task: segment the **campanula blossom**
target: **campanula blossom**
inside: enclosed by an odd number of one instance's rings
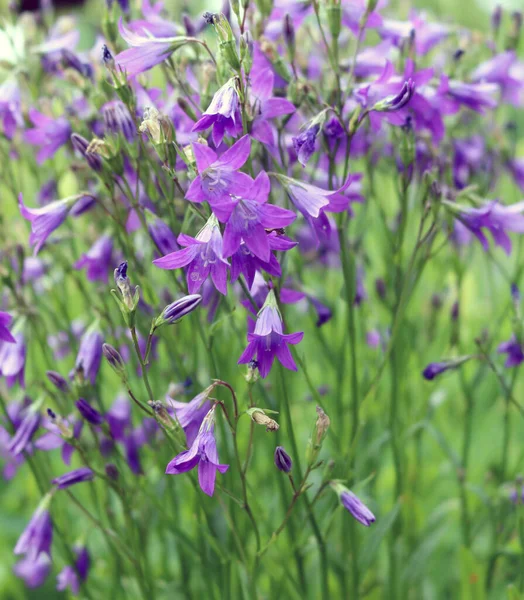
[[[496,55],[490,59],[478,65],[470,76],[471,81],[477,83],[481,82],[498,84],[502,92],[502,99],[510,104],[519,105],[522,92],[522,82],[515,78],[511,74],[513,65],[517,62],[517,58],[516,54],[513,50],[509,50]]]
[[[82,336],[79,350],[75,364],[75,369],[81,369],[84,377],[94,385],[100,366],[102,354],[103,337],[96,323]]]
[[[215,407],[213,407],[208,412],[203,421],[198,433],[189,449],[177,455],[166,467],[166,474],[181,474],[193,469],[198,465],[198,470],[199,484],[203,492],[210,496],[213,496],[217,471],[224,474],[228,469],[230,465],[224,465],[219,463],[216,440],[214,435]]]
[[[46,495],[35,511],[26,527],[16,543],[14,550],[15,555],[27,555],[38,556],[41,552],[50,555],[53,532],[53,528],[51,519],[48,508],[51,496]]]
[[[210,386],[196,396],[189,402],[180,402],[166,395],[166,404],[173,409],[178,422],[185,432],[188,446],[192,446],[194,441],[197,436],[203,421],[211,408],[211,404],[208,399],[211,392],[215,386]]]
[[[291,472],[292,464],[292,460],[286,452],[282,446],[277,446],[274,453],[274,462],[276,467],[281,471],[287,473]]]
[[[85,159],[88,164],[94,171],[99,172],[102,170],[102,160],[100,156],[94,152],[88,151],[90,146],[89,141],[79,134],[74,132],[71,136],[71,142],[75,150]]]
[[[59,490],[64,489],[81,482],[90,481],[94,478],[94,474],[91,469],[86,467],[82,467],[69,472],[62,475],[53,479],[52,482]]]
[[[315,151],[315,145],[317,137],[321,129],[320,123],[317,122],[304,129],[298,136],[292,138],[293,145],[296,152],[298,160],[302,166],[305,166]]]
[[[239,364],[246,364],[255,358],[257,362],[261,377],[265,378],[270,372],[275,356],[285,368],[296,371],[297,367],[289,349],[288,344],[298,344],[303,338],[304,333],[283,334],[282,319],[280,315],[273,290],[270,290],[264,304],[257,317],[254,333],[248,333],[248,344],[238,361]]]
[[[45,451],[49,451],[57,449],[61,449],[61,458],[64,464],[70,466],[72,456],[75,450],[75,446],[71,442],[79,439],[83,428],[84,421],[81,419],[75,419],[71,417],[63,418],[56,415],[51,411],[48,410],[48,418],[42,422],[42,427],[46,432],[34,441],[34,447],[39,450]]]
[[[52,566],[50,556],[46,553],[40,553],[39,555],[35,556],[29,554],[16,563],[13,569],[14,574],[24,581],[25,585],[29,588],[36,588],[42,586],[51,571]]]
[[[22,114],[20,89],[17,82],[14,78],[7,78],[0,86],[0,123],[2,127],[2,132],[10,141],[14,136],[16,129],[23,126],[23,118]]]
[[[517,339],[514,334],[507,342],[504,342],[499,345],[497,351],[500,353],[508,354],[504,366],[507,368],[518,366],[524,361],[524,349],[521,343]]]
[[[155,327],[158,327],[164,324],[173,324],[179,322],[182,318],[196,309],[202,300],[202,296],[198,294],[190,294],[178,299],[165,307],[161,314],[155,322]]]
[[[232,78],[216,92],[209,106],[192,128],[192,131],[198,132],[213,127],[212,137],[215,146],[219,146],[226,134],[233,137],[240,135],[242,131],[242,119],[240,111],[240,101],[235,78]]]
[[[85,399],[81,398],[75,403],[78,410],[84,419],[89,423],[93,425],[101,425],[104,421],[104,417],[93,407]]]
[[[37,406],[31,405],[25,410],[23,418],[20,424],[16,429],[14,434],[7,445],[7,449],[12,456],[17,456],[23,453],[28,447],[35,433],[39,427],[41,422],[41,416]]]
[[[187,267],[186,274],[189,294],[193,294],[199,291],[205,280],[210,276],[217,290],[225,295],[227,290],[227,270],[229,266],[223,255],[223,242],[218,223],[215,216],[211,215],[206,224],[195,238],[185,234],[180,234],[177,241],[184,248],[152,261],[156,266],[163,269],[173,269]]]
[[[104,122],[104,126],[106,133],[117,135],[121,133],[129,143],[132,143],[137,134],[137,128],[126,106],[119,100],[114,100],[102,105],[101,112]]]
[[[3,342],[10,343],[14,344],[16,341],[9,329],[9,326],[12,320],[12,316],[6,312],[0,311],[0,344]]]
[[[268,262],[270,258],[270,247],[266,229],[279,229],[289,226],[296,218],[295,212],[267,203],[270,190],[270,182],[267,173],[261,171],[246,194],[242,197],[231,197],[231,199],[213,207],[215,213],[220,221],[226,223],[223,246],[224,256],[228,257],[234,254],[239,248],[243,240],[251,252],[264,262]]]
[[[244,195],[254,182],[247,174],[238,171],[245,163],[249,157],[251,146],[250,138],[246,134],[219,157],[213,150],[204,144],[196,143],[192,144],[193,152],[199,174],[192,182],[186,194],[186,198],[193,202],[209,201],[212,207],[215,202],[221,200],[225,195],[226,199],[231,195]]]
[[[57,591],[64,591],[68,588],[74,596],[79,594],[81,582],[84,582],[87,578],[91,563],[90,556],[86,547],[81,547],[77,546],[73,548],[76,558],[74,567],[70,565],[64,567],[57,576]]]
[[[154,242],[156,248],[160,251],[162,256],[170,253],[179,250],[175,235],[167,224],[159,218],[149,219],[147,224],[149,233]]]
[[[55,119],[45,115],[32,108],[29,111],[28,115],[34,127],[25,131],[24,136],[25,141],[32,145],[41,147],[37,154],[37,162],[40,164],[53,157],[60,147],[68,143],[72,132],[71,127],[67,119],[60,117]]]
[[[374,515],[364,503],[354,494],[348,490],[343,490],[340,495],[340,500],[345,509],[349,511],[354,518],[368,528],[376,519]]]
[[[83,254],[81,258],[74,264],[74,269],[86,269],[87,279],[90,281],[95,281],[108,282],[108,267],[112,262],[113,242],[110,235],[104,234],[95,242],[87,252]]]
[[[20,332],[14,334],[14,343],[7,341],[0,342],[0,375],[6,378],[7,387],[11,387],[18,382],[21,387],[25,387],[25,380],[24,376],[27,350],[24,335]]]
[[[414,32],[414,46],[417,55],[423,56],[440,43],[450,36],[452,32],[451,28],[447,25],[439,23],[432,23],[428,22],[421,16],[416,14],[408,21],[385,20],[377,29],[380,36],[384,39],[391,40],[398,46],[403,42],[410,40]]]
[[[446,360],[439,362],[431,363],[426,366],[422,373],[423,377],[427,380],[432,380],[443,373],[449,370],[455,369],[471,359],[472,358],[471,354],[466,356],[464,356]]]

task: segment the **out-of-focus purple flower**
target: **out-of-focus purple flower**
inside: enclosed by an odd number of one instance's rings
[[[458,368],[460,366],[471,359],[473,357],[471,355],[468,355],[446,360],[440,362],[432,363],[428,364],[425,368],[422,373],[423,377],[427,380],[432,380],[436,377],[445,372],[449,370]]]
[[[250,89],[252,109],[254,117],[251,127],[251,134],[253,138],[270,147],[274,147],[275,141],[274,127],[270,122],[270,120],[295,112],[295,106],[288,99],[273,97],[274,75],[272,70],[266,67],[259,69],[254,65],[251,75],[251,85]]]
[[[27,351],[24,337],[22,333],[15,333],[13,337],[15,341],[14,343],[4,341],[0,343],[0,376],[5,377],[7,386],[11,387],[18,382],[21,387],[25,387],[25,380],[24,375]]]
[[[198,121],[193,125],[192,131],[203,131],[213,126],[212,136],[214,144],[218,147],[221,143],[225,134],[236,137],[242,133],[242,120],[240,110],[240,101],[236,85],[235,78],[232,78],[216,92],[209,106]]]
[[[292,465],[292,461],[290,457],[286,452],[282,446],[277,446],[275,450],[274,457],[274,462],[276,467],[281,471],[287,473],[291,472]]]
[[[198,465],[199,484],[203,492],[212,497],[214,492],[217,469],[220,473],[225,473],[228,469],[230,465],[223,465],[219,463],[216,441],[214,434],[215,408],[213,407],[207,414],[203,421],[199,431],[189,450],[183,452],[177,455],[166,467],[166,474],[181,474],[193,469]]]
[[[320,327],[330,320],[332,317],[332,312],[329,307],[324,304],[317,298],[311,294],[293,289],[287,288],[281,288],[280,293],[280,301],[284,304],[294,304],[299,302],[304,299],[308,301],[314,309],[317,314],[316,326]]]
[[[270,190],[270,183],[269,178],[265,171],[261,171],[250,188],[243,197],[233,197],[229,200],[215,205],[213,209],[219,220],[226,223],[223,251],[225,258],[233,255],[239,248],[243,240],[252,253],[263,261],[268,262],[270,258],[270,247],[266,229],[281,229],[289,225],[296,219],[296,215],[292,211],[267,203]]]
[[[498,104],[497,97],[498,85],[491,83],[469,83],[456,80],[447,81],[446,78],[443,78],[439,89],[441,96],[444,92],[453,102],[455,111],[464,106],[478,113],[484,113],[485,109],[494,109]]]
[[[356,37],[363,22],[362,19],[367,12],[367,17],[365,23],[365,29],[374,29],[380,27],[383,23],[382,18],[378,12],[374,11],[368,11],[368,7],[370,3],[368,0],[353,0],[350,2],[340,3],[342,11],[342,24],[349,28]],[[382,2],[378,2],[379,8]]]
[[[7,78],[0,86],[0,122],[2,125],[3,134],[11,141],[17,128],[23,126],[23,120],[21,106],[20,90],[17,81],[12,78]]]
[[[446,201],[444,202],[454,216],[461,223],[479,240],[485,250],[489,250],[489,243],[482,229],[487,229],[491,234],[495,244],[501,247],[509,256],[511,252],[512,244],[507,232],[524,233],[524,201],[508,206],[495,201],[484,202],[479,208],[475,208],[459,205]]]
[[[356,286],[354,302],[354,306],[360,306],[363,301],[367,299],[367,293],[364,286],[364,271],[362,266],[358,266],[356,272]]]
[[[208,398],[214,386],[210,386],[196,396],[189,402],[182,402],[175,400],[168,395],[166,399],[167,406],[174,409],[176,418],[185,433],[188,446],[192,445],[198,433],[204,418],[211,408],[211,404]]]
[[[50,370],[46,372],[47,379],[59,390],[66,393],[69,389],[69,385],[66,379],[61,375],[58,372]]]
[[[69,472],[62,475],[52,480],[52,483],[57,486],[57,489],[65,489],[71,486],[81,482],[90,481],[94,478],[94,474],[91,469],[86,467],[82,467]]]
[[[39,252],[49,237],[65,220],[75,202],[80,198],[77,196],[54,201],[40,208],[29,208],[24,205],[22,193],[19,194],[19,206],[22,216],[31,223],[31,234],[28,242],[33,246],[35,256]]]
[[[305,166],[315,151],[315,142],[321,128],[320,123],[314,122],[297,136],[292,138],[293,145],[296,152],[298,160],[302,166]]]
[[[93,407],[85,400],[85,399],[81,398],[75,403],[78,410],[84,419],[88,422],[93,425],[101,425],[104,421],[104,417]]]
[[[410,101],[413,96],[415,85],[414,80],[409,79],[404,82],[399,92],[391,95],[374,104],[371,110],[382,112],[390,112],[397,111],[405,107]]]
[[[179,249],[176,239],[176,236],[165,222],[158,218],[154,218],[154,220],[148,222],[148,230],[150,235],[160,252],[164,255],[171,253]]]
[[[186,194],[186,198],[193,202],[209,201],[211,205],[225,197],[232,195],[242,196],[248,191],[253,183],[252,179],[246,174],[238,171],[245,163],[249,157],[251,144],[249,136],[244,136],[219,157],[213,150],[204,144],[194,143],[192,147],[199,174],[192,182]]]
[[[53,157],[59,148],[69,142],[70,136],[72,132],[71,127],[67,119],[60,117],[55,119],[42,114],[35,109],[30,109],[28,115],[35,128],[25,130],[24,137],[25,141],[32,145],[40,147],[37,157],[37,162],[40,164]]]
[[[510,50],[497,55],[479,65],[470,76],[471,81],[477,83],[494,83],[499,85],[501,89],[503,101],[513,104],[518,105],[520,101],[520,97],[522,90],[522,82],[511,76],[511,69],[517,59],[515,52]]]
[[[48,410],[48,419],[43,421],[42,427],[48,431],[34,441],[34,445],[38,450],[49,451],[60,448],[62,461],[69,467],[71,459],[76,447],[70,443],[70,441],[79,439],[83,427],[84,421],[81,419],[74,420],[70,417],[64,419],[56,415]]]
[[[83,371],[84,377],[94,385],[100,366],[102,354],[103,337],[96,324],[83,335],[75,364],[75,369]]]
[[[12,320],[12,316],[5,312],[0,311],[0,345],[2,342],[11,343],[16,343],[16,341],[9,329],[9,326]]]
[[[118,25],[120,34],[130,47],[115,56],[115,63],[125,71],[129,77],[133,77],[138,74],[148,70],[161,63],[165,60],[177,49],[186,43],[186,39],[180,36],[168,37],[155,37],[150,31],[153,27],[146,28],[146,26],[142,27],[140,32],[131,31],[123,25],[121,18]]]
[[[392,40],[397,45],[411,38],[414,32],[414,45],[417,54],[422,56],[426,54],[439,43],[447,38],[451,33],[451,29],[447,25],[439,23],[428,23],[420,16],[415,16],[408,21],[404,21],[384,20],[381,26],[377,28],[379,35],[384,39]]]
[[[469,184],[471,175],[478,171],[483,163],[486,155],[485,141],[483,137],[479,135],[475,135],[468,138],[454,140],[454,147],[455,151],[453,163],[453,174],[454,182],[457,188],[461,189],[465,187]]]
[[[47,578],[51,570],[52,565],[49,555],[45,553],[40,553],[37,557],[30,554],[26,556],[13,567],[13,571],[17,577],[23,580],[26,586],[30,588],[36,588],[41,586]]]
[[[72,594],[76,596],[80,590],[80,584],[87,579],[87,577],[91,563],[90,556],[86,547],[74,547],[74,551],[76,555],[75,566],[68,565],[63,568],[57,576],[57,591],[64,591],[69,588]]]
[[[75,150],[85,159],[88,164],[94,171],[99,172],[102,170],[102,159],[98,154],[88,151],[89,145],[89,141],[79,134],[73,133],[71,136],[71,142]]]
[[[379,331],[375,329],[368,331],[366,335],[366,342],[368,346],[372,348],[376,348],[379,347],[381,341],[381,337]]]
[[[129,400],[126,396],[118,396],[115,400],[110,410],[106,413],[105,417],[110,429],[112,437],[116,440],[120,441],[124,439],[126,429],[131,427],[131,408]]]
[[[153,261],[154,266],[164,269],[173,269],[187,267],[186,275],[189,293],[193,294],[199,291],[206,278],[210,276],[217,290],[225,295],[227,290],[227,269],[229,265],[223,255],[223,242],[218,223],[214,215],[213,214],[195,238],[181,233],[178,238],[178,243],[185,247]]]
[[[524,192],[524,157],[514,158],[510,160],[505,164],[511,174],[515,182],[520,188]]]
[[[31,441],[32,438],[40,425],[41,417],[39,410],[32,406],[29,406],[26,410],[24,417],[8,444],[7,449],[12,456],[17,456],[23,453],[26,449]]]
[[[33,514],[31,519],[16,543],[14,550],[15,555],[24,555],[38,556],[41,552],[50,555],[53,533],[53,529],[50,515],[47,509],[49,502],[51,496],[46,496],[40,504]]]
[[[297,367],[287,344],[297,344],[303,339],[303,332],[288,334],[283,334],[282,321],[277,305],[273,290],[270,290],[263,307],[258,314],[254,332],[248,334],[248,344],[238,361],[239,364],[246,364],[256,358],[261,377],[265,378],[270,372],[275,356],[285,368],[296,371]]]
[[[90,281],[97,281],[108,282],[108,266],[112,264],[113,241],[110,235],[106,234],[99,238],[87,252],[83,254],[81,258],[74,264],[74,268],[78,270],[86,268],[87,278]]]
[[[508,355],[504,367],[509,368],[514,367],[520,365],[524,360],[524,350],[522,345],[517,339],[514,334],[509,341],[501,343],[498,347],[497,351],[500,353],[504,353]]]
[[[340,495],[340,500],[345,509],[349,511],[355,519],[368,528],[376,519],[372,512],[362,502],[355,494],[348,490],[344,490]]]
[[[136,126],[126,106],[119,100],[114,100],[107,103],[102,107],[101,111],[104,121],[105,131],[116,135],[121,133],[129,143],[133,142],[137,134],[136,130]]]

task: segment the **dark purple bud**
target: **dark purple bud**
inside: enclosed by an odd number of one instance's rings
[[[193,37],[197,34],[196,29],[193,23],[190,18],[187,14],[183,14],[183,24],[185,28],[187,36],[192,37]]]
[[[104,44],[102,48],[102,59],[104,64],[109,67],[113,67],[114,65],[114,59],[112,54],[108,47]]]
[[[214,23],[215,14],[210,12],[205,12],[202,16],[206,23],[206,24],[211,25]]]
[[[174,324],[193,311],[202,302],[202,297],[198,294],[192,294],[183,297],[177,300],[166,307],[155,322],[155,328],[165,324]]]
[[[100,157],[96,154],[87,151],[89,146],[89,142],[82,136],[74,132],[71,136],[71,141],[73,146],[75,150],[81,154],[86,160],[89,166],[94,170],[98,172],[102,170],[102,161]]]
[[[378,278],[375,282],[375,286],[376,292],[380,299],[385,299],[386,295],[386,286],[384,281],[382,278]]]
[[[511,295],[514,302],[520,302],[521,298],[520,290],[519,290],[518,286],[514,283],[512,284],[511,285]]]
[[[90,423],[94,425],[101,425],[104,421],[104,417],[95,409],[85,400],[85,399],[81,398],[76,402],[76,406],[83,418]]]
[[[17,456],[23,452],[26,448],[40,424],[41,417],[39,411],[34,411],[30,408],[17,430],[7,445],[7,449],[13,456]]]
[[[295,48],[295,30],[293,22],[291,17],[288,12],[284,18],[284,25],[283,29],[284,33],[284,39],[286,44],[291,52],[293,53]]]
[[[283,447],[277,446],[275,450],[274,457],[275,466],[281,471],[288,473],[291,471],[292,465],[292,460],[286,452]]]
[[[456,61],[459,61],[465,53],[465,50],[460,48],[456,50],[453,55],[453,59]]]
[[[52,421],[55,421],[57,417],[56,418],[56,414],[52,409],[48,408],[47,411],[47,413],[49,417]]]
[[[373,108],[378,111],[387,112],[395,111],[399,110],[407,105],[413,96],[415,85],[414,81],[411,78],[404,82],[404,83],[398,94],[385,99],[382,101],[377,103]]]
[[[120,353],[112,346],[110,344],[104,343],[102,347],[102,351],[104,356],[111,367],[117,374],[121,376],[125,374],[125,364],[123,359]]]
[[[66,393],[69,389],[69,385],[66,379],[57,372],[53,371],[46,371],[46,375],[49,381],[59,390]]]
[[[297,136],[292,138],[293,145],[300,163],[305,166],[314,152],[315,152],[315,145],[316,139],[320,130],[320,123],[315,123],[306,129]]]
[[[83,482],[92,480],[94,478],[94,474],[92,470],[86,467],[81,467],[83,468],[76,469],[58,477],[52,480],[52,483],[57,486],[58,489],[65,489],[75,484]]]
[[[495,33],[499,30],[501,22],[502,16],[502,9],[501,5],[497,5],[493,11],[491,18],[491,26]]]
[[[107,465],[106,463],[105,469],[106,475],[110,478],[115,481],[117,480],[119,476],[119,472],[117,467],[113,464],[112,463],[108,463]]]
[[[451,369],[455,369],[459,367],[466,362],[473,358],[473,355],[467,355],[455,358],[446,360],[436,363],[431,363],[426,367],[422,373],[423,377],[427,380],[432,380],[439,375],[444,372]]]
[[[355,519],[368,528],[376,519],[372,512],[365,506],[357,496],[348,490],[344,490],[340,495],[340,499],[342,504],[352,515]]]

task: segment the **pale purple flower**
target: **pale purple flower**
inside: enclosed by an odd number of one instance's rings
[[[90,481],[94,478],[94,472],[89,468],[85,467],[81,467],[53,479],[52,482],[59,490],[64,489],[81,482]]]
[[[192,182],[186,194],[186,198],[193,202],[209,201],[211,205],[225,196],[234,195],[243,196],[250,188],[254,180],[246,174],[238,171],[245,163],[249,157],[251,145],[249,136],[245,135],[219,157],[213,150],[204,144],[194,143],[192,147],[199,174]]]
[[[440,94],[446,93],[452,102],[451,106],[453,106],[456,112],[462,105],[478,113],[484,113],[486,109],[494,109],[498,106],[497,95],[499,88],[497,84],[491,83],[469,83],[456,80],[447,80],[443,76],[440,87]]]
[[[178,242],[183,248],[153,261],[154,266],[164,269],[173,269],[187,267],[186,274],[189,294],[193,294],[199,291],[206,278],[210,276],[217,290],[225,295],[227,290],[227,270],[229,266],[223,255],[223,242],[218,223],[213,214],[195,238],[181,233],[178,238]]]
[[[41,552],[50,555],[53,532],[52,522],[47,507],[48,502],[46,498],[34,512],[31,519],[16,543],[14,550],[15,555],[24,555],[38,556]]]
[[[297,136],[292,138],[293,145],[299,162],[303,166],[305,166],[315,151],[315,145],[317,137],[320,132],[320,123],[314,123],[307,127]]]
[[[40,426],[41,416],[38,410],[36,410],[30,405],[26,410],[23,419],[7,445],[7,449],[11,455],[16,457],[24,452],[28,447],[35,433]]]
[[[85,159],[87,163],[94,171],[99,172],[102,170],[102,160],[100,156],[94,152],[88,151],[89,145],[89,141],[79,134],[73,133],[71,136],[71,142],[75,150]]]
[[[94,385],[100,366],[102,354],[103,337],[98,329],[95,327],[90,329],[83,335],[75,364],[75,369],[83,371],[84,377]]]
[[[32,145],[40,147],[37,157],[37,162],[40,164],[53,157],[59,148],[68,143],[72,132],[71,127],[67,119],[60,117],[56,119],[45,115],[39,112],[35,109],[30,109],[28,114],[29,118],[35,127],[24,131],[24,138],[26,142]]]
[[[185,432],[188,446],[192,445],[199,431],[205,417],[208,413],[211,407],[211,403],[208,399],[212,387],[205,390],[196,396],[189,402],[181,402],[173,399],[168,395],[166,398],[167,405],[174,409],[177,421]]]
[[[133,142],[137,134],[136,126],[128,109],[121,100],[114,100],[102,105],[101,112],[104,122],[104,126],[106,133],[111,133],[115,135],[122,134],[129,143]]]
[[[362,502],[355,494],[348,490],[344,490],[340,495],[340,500],[345,509],[349,511],[355,519],[367,527],[374,523],[376,519],[372,512]]]
[[[42,423],[42,427],[48,431],[34,441],[34,447],[43,451],[49,451],[61,448],[61,458],[65,465],[70,466],[72,456],[76,447],[69,442],[73,440],[68,436],[72,434],[72,439],[79,440],[84,422],[81,418],[74,420],[70,417],[64,419],[58,417],[48,410],[49,418]]]
[[[74,550],[76,557],[75,566],[68,565],[63,568],[57,576],[57,591],[64,591],[69,588],[73,595],[78,595],[81,582],[85,581],[87,578],[91,563],[90,556],[86,547],[80,547],[76,546]]]
[[[45,553],[41,553],[36,556],[30,554],[26,556],[13,567],[13,571],[17,577],[23,580],[26,586],[30,588],[40,587],[46,580],[51,570],[52,565],[49,555]]]
[[[414,44],[417,55],[425,55],[438,44],[447,38],[451,33],[451,29],[447,25],[435,22],[430,23],[420,16],[415,15],[408,21],[384,20],[381,26],[377,28],[379,35],[384,39],[392,40],[395,44],[399,45],[410,38],[414,33]]]
[[[73,265],[75,269],[86,269],[87,277],[88,281],[95,281],[108,282],[108,266],[112,264],[113,241],[110,235],[106,234],[100,237],[87,252],[83,254],[81,258]]]
[[[198,121],[193,125],[192,131],[203,131],[213,126],[213,131],[212,135],[214,144],[218,147],[221,143],[225,134],[236,138],[242,131],[242,120],[240,110],[240,101],[234,77],[232,78],[216,92],[209,106]]]
[[[508,355],[504,367],[509,368],[514,367],[520,365],[524,360],[524,350],[522,345],[517,339],[514,334],[509,341],[501,343],[498,347],[497,351],[500,353],[504,353]]]
[[[10,140],[13,138],[17,128],[23,126],[23,119],[21,107],[21,102],[20,89],[16,80],[12,78],[7,78],[0,86],[0,122],[2,126],[2,133]]]
[[[16,343],[16,341],[9,329],[9,326],[12,320],[12,316],[5,312],[0,311],[0,345],[2,342],[9,343]]]
[[[273,290],[270,290],[264,305],[258,314],[254,332],[248,334],[248,345],[238,360],[238,364],[246,364],[255,358],[262,378],[266,377],[269,373],[276,357],[285,368],[296,371],[297,367],[289,349],[288,344],[298,344],[303,338],[304,333],[283,334],[282,321],[276,302]]]
[[[13,335],[15,342],[4,341],[0,342],[0,376],[5,377],[7,386],[11,387],[18,382],[21,387],[25,387],[25,382],[24,375],[27,351],[24,337],[22,333],[16,333]]]
[[[522,82],[511,76],[511,69],[517,60],[515,52],[510,50],[497,55],[490,59],[478,65],[470,76],[471,81],[477,83],[494,83],[500,86],[502,93],[502,99],[506,102],[516,105],[520,103],[520,96],[522,92]]]
[[[225,473],[228,469],[230,465],[224,465],[219,463],[216,441],[214,434],[215,406],[207,414],[203,421],[199,431],[189,449],[177,455],[166,467],[166,474],[181,474],[193,469],[198,465],[198,474],[200,486],[203,492],[210,496],[213,496],[215,486],[216,472]]]
[[[158,218],[154,218],[152,221],[148,222],[148,230],[151,237],[159,251],[164,255],[171,253],[179,249],[176,239],[176,236],[165,222]]]

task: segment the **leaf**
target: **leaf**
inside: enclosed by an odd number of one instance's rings
[[[463,546],[460,550],[460,579],[461,591],[460,596],[461,600],[485,600],[486,597],[484,584],[485,580],[484,568],[480,566],[471,550]]]
[[[359,568],[363,573],[369,568],[378,551],[380,544],[390,530],[398,516],[400,511],[400,504],[398,501],[391,511],[384,517],[377,520],[376,525],[374,525],[361,551],[361,555],[359,561]]]
[[[520,594],[517,588],[514,584],[510,584],[507,588],[507,596],[508,600],[523,600],[524,596]]]

